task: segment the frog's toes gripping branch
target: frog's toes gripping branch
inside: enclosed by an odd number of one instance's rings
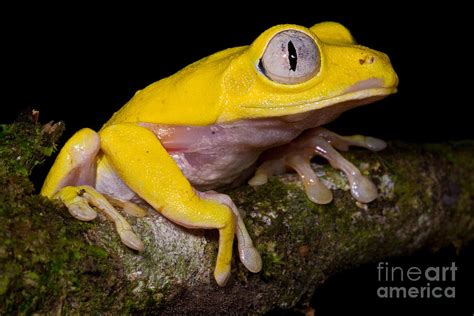
[[[107,218],[113,221],[117,231],[123,243],[130,248],[141,252],[144,251],[144,246],[141,240],[133,231],[130,225],[127,221],[109,202],[105,197],[90,186],[86,185],[80,186],[67,186],[61,189],[54,197],[62,201],[68,209],[71,214],[76,218],[84,221],[93,220],[97,215],[90,205],[94,206],[105,214]],[[143,216],[144,211],[137,206],[134,206],[133,210],[140,209],[136,215]]]
[[[205,192],[197,192],[200,197],[206,199],[213,200],[229,207],[232,211],[236,219],[236,229],[235,233],[238,241],[238,249],[240,260],[248,270],[254,273],[260,272],[262,268],[262,260],[258,250],[254,247],[253,242],[247,230],[242,217],[238,209],[229,196],[212,191]]]
[[[332,193],[317,177],[310,164],[310,160],[317,155],[322,156],[330,162],[331,166],[344,172],[349,182],[352,196],[360,202],[365,203],[373,201],[378,195],[376,187],[367,177],[363,176],[357,168],[338,153],[335,149],[342,151],[347,151],[350,146],[354,146],[363,147],[373,151],[378,151],[386,148],[386,143],[379,139],[359,135],[349,136],[341,136],[323,128],[319,127],[307,131],[291,143],[274,149],[267,153],[270,160],[266,160],[257,170],[253,178],[249,180],[249,184],[253,186],[258,186],[266,183],[269,176],[285,172],[287,168],[293,169],[298,172],[304,184],[305,190],[309,199],[318,204],[326,204],[332,202]]]

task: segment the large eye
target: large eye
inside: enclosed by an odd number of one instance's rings
[[[319,52],[314,40],[303,32],[294,30],[286,30],[277,34],[270,40],[260,61],[259,67],[262,73],[272,80],[284,84],[294,84],[303,82],[314,76],[319,70],[320,61]]]

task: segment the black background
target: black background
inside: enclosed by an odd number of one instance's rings
[[[44,6],[21,3],[14,7],[3,7],[0,14],[1,56],[1,123],[11,122],[22,109],[30,107],[40,110],[41,122],[64,120],[67,128],[63,141],[78,129],[85,126],[97,129],[139,89],[154,81],[170,75],[192,62],[222,49],[248,44],[267,28],[275,24],[292,23],[310,26],[318,22],[329,20],[341,22],[349,28],[358,42],[388,54],[400,78],[399,93],[374,104],[355,109],[344,114],[330,126],[335,132],[367,134],[385,139],[421,143],[474,138],[470,112],[472,76],[469,21],[463,14],[469,11],[454,2],[440,6],[431,4],[418,9],[413,5],[390,2],[357,2],[351,8],[340,2],[330,7],[323,7],[318,2],[305,3],[293,1],[284,3],[248,4],[222,2],[213,6],[203,7],[201,3],[191,6],[183,2],[169,3],[170,7],[140,4],[122,6],[115,4],[109,7],[69,5]],[[474,279],[472,273],[472,245],[456,255],[454,247],[448,247],[433,255],[426,249],[412,256],[388,260],[406,264],[440,264],[458,262],[460,279],[456,285],[459,296],[454,300],[381,300],[376,297],[376,264],[369,264],[331,278],[318,292],[314,302],[318,315],[330,315],[338,313],[392,313],[416,311],[433,315],[443,310],[455,316],[463,311],[472,316],[474,309],[469,301]],[[42,179],[48,165],[34,172],[36,179]]]

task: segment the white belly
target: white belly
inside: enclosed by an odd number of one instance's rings
[[[259,156],[263,151],[273,147],[289,143],[305,130],[322,125],[332,120],[349,107],[353,107],[353,104],[341,104],[341,106],[298,114],[291,116],[275,118],[237,121],[230,123],[207,126],[175,126],[146,123],[138,123],[144,127],[150,129],[173,158],[185,176],[197,190],[207,190],[238,183],[250,175]],[[100,157],[97,170],[96,187],[98,191],[115,197],[127,200],[133,199],[136,195],[121,179],[113,170],[105,158]]]

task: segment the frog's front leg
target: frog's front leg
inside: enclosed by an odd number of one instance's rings
[[[249,180],[249,185],[256,186],[266,183],[269,176],[282,173],[288,168],[296,170],[303,181],[306,193],[309,199],[318,204],[325,204],[331,202],[332,198],[332,192],[322,184],[317,177],[310,164],[310,160],[317,155],[321,156],[328,160],[334,168],[342,170],[348,178],[350,186],[351,193],[355,199],[361,202],[366,203],[373,201],[378,195],[376,187],[367,177],[363,176],[355,166],[335,150],[346,151],[352,146],[363,147],[373,151],[378,151],[384,149],[386,145],[384,141],[372,137],[368,137],[360,135],[348,136],[341,136],[321,127],[318,127],[305,132],[291,143],[271,150],[266,155],[267,158],[257,170],[253,178]]]
[[[233,240],[236,226],[236,218],[231,209],[217,196],[209,196],[203,193],[203,199],[196,193],[175,162],[150,130],[134,124],[118,124],[107,127],[100,132],[101,148],[113,169],[127,185],[132,190],[148,203],[157,211],[172,221],[188,228],[219,229],[219,246],[214,276],[218,284],[224,286],[230,276]],[[255,272],[260,269],[258,262],[252,263],[248,265]],[[241,229],[241,224],[237,222],[237,226]],[[260,259],[253,256],[251,260]]]

